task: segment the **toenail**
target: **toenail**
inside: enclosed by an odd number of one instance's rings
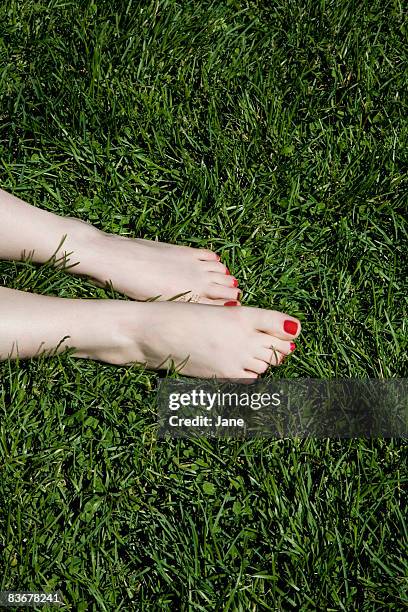
[[[290,320],[285,320],[284,323],[283,327],[285,332],[289,334],[294,335],[296,334],[298,328],[298,324],[294,321]]]
[[[290,350],[291,352],[295,350],[296,348],[296,344],[292,342],[290,344]]]
[[[224,303],[224,306],[237,306],[238,304],[238,302],[236,301],[228,301]]]
[[[226,273],[226,275],[230,275],[230,273],[227,267],[226,269],[225,275]]]
[[[231,286],[235,287],[238,287],[238,280],[235,278],[233,278],[233,285]]]

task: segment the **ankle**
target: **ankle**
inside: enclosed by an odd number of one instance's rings
[[[72,217],[61,218],[59,233],[62,241],[63,236],[66,236],[58,252],[57,257],[61,257],[65,253],[67,257],[67,266],[75,264],[71,271],[75,273],[83,274],[87,274],[91,259],[91,255],[94,250],[96,245],[101,241],[102,232],[89,223],[80,219]]]
[[[86,300],[88,307],[81,325],[80,350],[75,354],[79,357],[84,357],[102,361],[117,365],[123,365],[134,362],[145,362],[144,353],[142,349],[143,331],[146,327],[144,322],[143,304],[119,300]]]

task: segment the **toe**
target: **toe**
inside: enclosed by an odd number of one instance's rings
[[[257,313],[253,315],[258,318],[255,324],[259,331],[275,336],[280,339],[289,341],[299,336],[301,329],[301,325],[299,320],[287,314],[276,311],[271,311],[256,309]]]
[[[208,286],[206,293],[206,298],[218,299],[222,299],[230,301],[240,300],[239,299],[241,292],[239,289],[234,288],[226,287],[213,283]]]
[[[212,251],[205,249],[198,249],[196,250],[198,258],[200,261],[219,262],[221,257]]]
[[[246,365],[246,369],[255,373],[259,375],[264,373],[268,368],[269,364],[262,360],[256,359],[251,359]]]
[[[234,277],[230,275],[221,274],[219,273],[211,272],[210,275],[210,282],[226,287],[234,288],[238,287],[238,280]]]
[[[239,301],[235,300],[231,300],[231,301],[223,299],[211,299],[203,297],[204,298],[200,298],[199,303],[204,304],[218,306],[239,306],[241,305]]]
[[[227,275],[227,267],[222,263],[218,261],[206,261],[202,264],[204,267],[205,271],[210,272],[216,272],[222,275]]]
[[[259,375],[259,374],[253,371],[249,370],[244,370],[242,374],[242,378],[245,379],[257,379]]]
[[[283,362],[284,357],[285,359],[285,354],[282,353],[275,348],[265,349],[259,350],[256,354],[256,358],[264,362],[269,366],[276,366]]]
[[[274,350],[285,355],[289,355],[295,350],[296,346],[294,342],[279,339],[268,334],[258,332],[256,339],[256,349],[255,347],[256,356],[259,358],[258,352],[260,352],[262,355],[264,351]]]

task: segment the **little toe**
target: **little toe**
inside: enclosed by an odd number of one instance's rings
[[[246,369],[244,371],[243,369],[242,378],[245,379],[254,379],[254,380],[258,378],[259,374],[253,371]]]

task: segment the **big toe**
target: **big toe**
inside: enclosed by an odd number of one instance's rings
[[[301,324],[298,319],[282,312],[271,310],[272,311],[257,309],[255,324],[256,328],[260,331],[277,337],[283,340],[292,340],[299,336],[301,329]]]

